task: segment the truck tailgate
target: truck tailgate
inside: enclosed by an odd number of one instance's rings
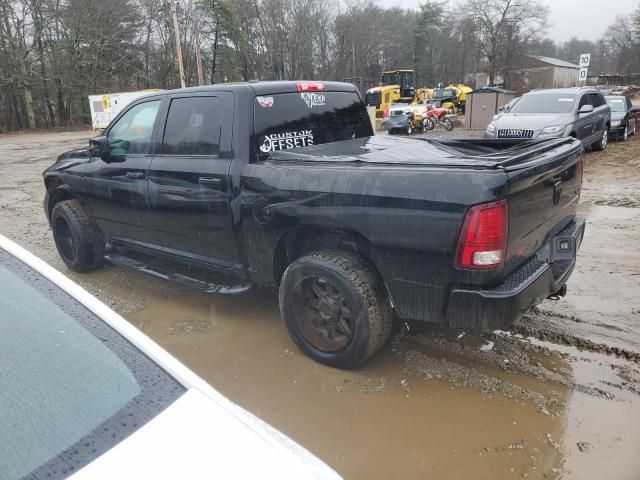
[[[578,146],[578,142],[568,142],[554,149],[542,153],[521,163],[515,163],[505,166],[509,179],[507,192],[509,213],[508,245],[505,268],[505,273],[509,273],[535,254],[548,240],[569,224],[576,214],[581,191],[583,167],[583,149]]]

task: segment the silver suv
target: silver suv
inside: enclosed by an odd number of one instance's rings
[[[559,137],[572,136],[582,141],[585,146],[591,145],[595,150],[604,150],[608,144],[611,121],[611,110],[603,96],[596,88],[565,88],[563,89],[554,89],[536,90],[523,95],[517,103],[506,113],[495,119],[486,129],[485,138],[536,140],[545,140]]]

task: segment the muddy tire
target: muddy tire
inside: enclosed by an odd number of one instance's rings
[[[75,200],[68,200],[57,203],[54,207],[51,216],[51,224],[56,247],[62,259],[71,270],[78,272],[86,272],[99,268],[104,263],[104,241],[96,228],[90,220],[79,201]]]
[[[363,363],[383,346],[389,338],[392,322],[391,306],[383,283],[378,274],[366,260],[354,253],[330,250],[311,253],[298,259],[287,268],[283,276],[279,292],[280,310],[287,330],[298,347],[309,357],[322,364],[345,369],[353,368]]]
[[[605,128],[602,135],[600,139],[592,145],[593,150],[598,151],[603,151],[607,149],[609,138],[609,133],[607,128],[605,126]]]

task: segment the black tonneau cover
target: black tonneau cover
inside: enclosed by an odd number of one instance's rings
[[[280,161],[353,162],[381,164],[425,165],[482,168],[502,168],[507,169],[518,168],[551,156],[555,157],[561,154],[568,154],[582,148],[580,142],[571,138],[563,138],[537,142],[516,142],[509,140],[439,140],[416,139],[379,135],[375,136],[323,144],[270,153],[268,160]]]

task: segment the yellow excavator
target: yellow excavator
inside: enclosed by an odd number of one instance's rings
[[[414,103],[416,92],[414,84],[415,82],[415,74],[414,70],[406,69],[398,69],[400,70],[386,71],[382,74],[382,80],[379,86],[367,90],[365,97],[365,102],[367,106],[376,106],[376,118],[382,118],[386,109],[392,104],[397,103]]]

